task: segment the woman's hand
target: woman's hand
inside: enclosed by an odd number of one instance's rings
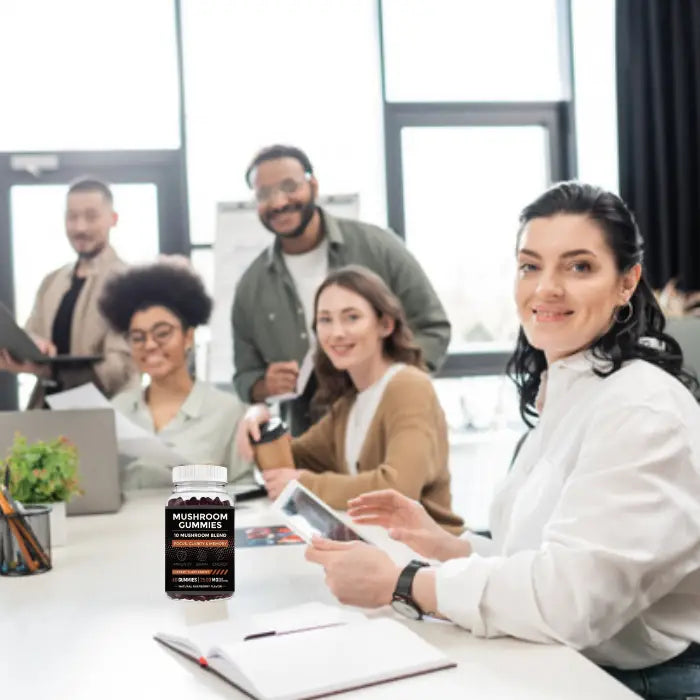
[[[269,409],[265,404],[255,404],[250,406],[243,417],[240,421],[236,433],[236,444],[239,454],[245,459],[252,462],[254,458],[253,448],[250,441],[251,436],[255,440],[260,439],[260,425],[270,420],[271,416]]]
[[[390,603],[401,569],[379,548],[365,543],[357,542],[337,542],[314,536],[305,553],[305,558],[309,561],[322,565],[326,575],[325,581],[334,596],[343,604],[369,608],[376,608]]]
[[[391,538],[404,543],[416,552],[424,556],[443,561],[449,559],[468,556],[472,551],[469,543],[447,532],[430,517],[421,503],[407,497],[394,490],[389,489],[364,494],[348,501],[348,514],[357,524],[379,525],[387,528]]]
[[[276,468],[271,469],[262,470],[262,474],[268,494],[271,499],[276,499],[290,480],[298,480],[309,470],[285,468]]]

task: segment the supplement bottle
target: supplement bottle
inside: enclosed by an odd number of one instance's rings
[[[205,465],[183,465],[174,467],[172,472],[173,488],[165,509],[165,591],[170,598],[204,601],[231,597],[234,590],[234,516],[233,497],[226,493],[227,469],[221,466]]]

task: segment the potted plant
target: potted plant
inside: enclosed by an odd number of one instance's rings
[[[78,455],[75,445],[62,436],[50,441],[39,441],[29,444],[25,436],[16,433],[12,447],[5,462],[5,468],[9,469],[10,492],[17,501],[27,504],[41,504],[51,506],[50,524],[52,546],[65,544],[66,531],[65,520],[65,504],[74,495],[81,493],[78,477]]]

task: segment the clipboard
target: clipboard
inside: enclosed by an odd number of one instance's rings
[[[14,359],[19,362],[32,362],[38,364],[82,364],[95,362],[103,359],[101,355],[88,355],[84,356],[72,355],[62,355],[50,356],[42,353],[32,339],[16,322],[12,314],[4,305],[0,303],[0,348],[7,349]]]

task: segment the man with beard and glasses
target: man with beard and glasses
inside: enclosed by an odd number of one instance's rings
[[[313,340],[313,305],[315,292],[330,270],[350,264],[363,265],[378,274],[401,301],[412,331],[430,370],[437,370],[444,359],[450,339],[450,326],[444,309],[425,273],[397,235],[374,225],[335,217],[316,204],[318,186],[309,157],[298,148],[274,144],[263,149],[255,156],[246,172],[246,181],[255,193],[260,221],[276,239],[245,271],[236,289],[232,313],[235,373],[233,384],[244,402],[261,402],[270,397],[295,391],[299,367]],[[299,397],[283,405],[294,436],[301,434],[311,423],[310,403],[317,386],[313,375]]]
[[[40,286],[25,329],[44,353],[51,355],[100,356],[101,360],[93,364],[86,363],[46,365],[38,365],[29,362],[19,363],[4,349],[0,349],[0,370],[16,373],[25,372],[35,374],[39,379],[29,403],[30,408],[42,407],[44,395],[92,381],[110,398],[138,378],[125,338],[111,330],[98,308],[98,301],[105,283],[110,276],[126,267],[109,244],[110,229],[117,223],[118,215],[114,210],[112,192],[106,184],[96,179],[81,179],[70,185],[67,196],[65,221],[68,240],[78,256],[77,262],[66,265],[48,274]]]

